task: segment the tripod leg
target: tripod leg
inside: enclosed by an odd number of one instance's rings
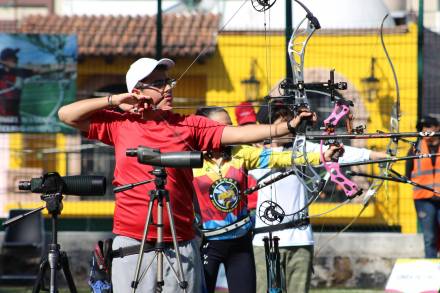
[[[163,244],[163,202],[161,198],[160,197],[158,202],[157,209],[157,244],[159,248],[164,249]],[[164,285],[163,268],[163,250],[157,253],[157,274],[156,278],[157,282],[156,291],[157,293],[162,292],[162,289]]]
[[[59,268],[59,245],[57,244],[49,244],[48,260],[50,271],[50,277],[49,292],[52,293],[57,293],[57,271]]]
[[[134,293],[136,292],[136,289],[139,283],[139,276],[143,257],[144,253],[144,248],[149,226],[150,225],[150,221],[152,214],[153,203],[156,197],[155,196],[151,196],[149,203],[146,221],[144,228],[144,230],[139,253],[136,266],[135,273],[131,286],[133,290],[131,291]]]
[[[180,256],[180,254],[177,240],[175,228],[174,219],[172,215],[171,209],[171,205],[168,197],[167,196],[166,201],[166,205],[168,214],[173,242],[174,247],[176,256],[176,260],[178,267],[179,276],[178,277],[179,281],[179,285],[186,293],[186,290],[188,286],[188,282],[186,281],[185,280],[183,272],[183,268]]]
[[[48,264],[48,262],[47,258],[43,258],[41,262],[40,261],[39,271],[34,285],[32,293],[39,293],[42,286],[44,287],[44,280],[45,272],[47,268]]]
[[[70,291],[72,293],[77,293],[77,291],[69,266],[68,258],[66,252],[62,251],[61,253],[60,251],[60,264],[62,269]]]

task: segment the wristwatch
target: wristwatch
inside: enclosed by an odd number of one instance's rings
[[[291,119],[286,122],[287,123],[287,127],[290,133],[294,135],[296,135],[297,131],[296,133],[296,128],[292,127],[290,123],[293,119],[292,117]]]

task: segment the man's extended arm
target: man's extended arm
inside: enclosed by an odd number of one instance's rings
[[[126,111],[128,111],[145,98],[141,96],[133,93],[122,94],[96,98],[91,98],[78,101],[61,107],[58,112],[59,119],[63,122],[86,133],[89,129],[91,115],[97,111],[112,107],[117,106]]]
[[[233,127],[235,126],[229,126],[225,127],[222,135],[221,142],[223,145],[244,144],[260,142],[267,138],[284,136],[290,132],[287,126],[289,122],[292,128],[297,128],[301,121],[308,119],[312,119],[312,121],[316,121],[316,114],[311,112],[304,111],[288,122],[283,122],[275,124],[267,125],[250,124],[248,125]]]

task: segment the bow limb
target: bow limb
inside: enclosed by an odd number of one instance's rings
[[[401,114],[400,111],[400,93],[398,81],[397,76],[395,69],[384,42],[383,33],[383,29],[384,23],[389,14],[386,14],[381,23],[380,30],[380,38],[382,47],[392,71],[396,89],[396,101],[392,109],[390,120],[390,133],[399,133],[399,123]],[[335,238],[341,233],[349,229],[361,216],[368,206],[371,200],[377,193],[384,183],[384,179],[374,179],[366,192],[364,197],[362,201],[362,207],[358,214],[340,231],[335,235],[328,240],[327,244]],[[387,147],[386,151],[388,155],[394,157],[397,155],[398,145],[398,137],[391,137]],[[379,176],[382,177],[387,176],[388,171],[391,167],[393,162],[387,162],[380,170]],[[322,246],[317,250],[317,254],[322,250],[323,246]]]
[[[389,129],[391,133],[399,133],[399,123],[401,114],[400,111],[400,90],[396,71],[393,63],[386,48],[383,36],[383,26],[385,21],[389,14],[386,14],[383,19],[381,25],[380,34],[381,44],[389,64],[392,71],[395,84],[396,92],[396,101],[392,109],[390,117],[390,129]],[[393,156],[397,156],[398,144],[398,138],[390,139],[387,147],[387,151],[388,155]],[[386,170],[389,170],[391,168],[391,164],[386,165]]]
[[[294,0],[305,9],[307,13],[306,15],[295,28],[289,41],[288,48],[288,53],[292,69],[293,77],[293,83],[295,84],[304,83],[304,63],[305,53],[306,47],[310,39],[316,30],[321,28],[318,20],[300,1]],[[303,24],[307,19],[307,23],[305,32],[306,38],[302,41],[298,40],[299,36],[299,32]]]
[[[387,13],[383,19],[381,23],[380,32],[380,38],[382,47],[392,71],[395,84],[396,92],[396,101],[392,108],[390,119],[390,133],[399,133],[399,123],[401,114],[400,111],[400,90],[397,77],[396,71],[395,69],[384,42],[383,31],[384,22],[389,15]],[[364,207],[368,205],[370,200],[375,196],[385,181],[381,179],[375,179],[370,186],[363,200]],[[394,157],[397,155],[398,145],[398,137],[391,137],[387,147],[386,151],[388,155]],[[388,171],[392,165],[392,161],[383,166],[380,170],[380,176],[386,176]]]

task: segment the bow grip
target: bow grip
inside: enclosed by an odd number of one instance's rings
[[[350,112],[349,106],[338,103],[337,103],[333,109],[333,110],[329,117],[323,121],[326,129],[327,129],[331,128],[334,132],[334,129],[341,119]]]
[[[356,184],[344,176],[340,170],[339,164],[334,162],[325,162],[324,165],[325,169],[329,172],[332,183],[333,182],[339,185],[344,191],[347,197],[352,198],[362,193],[362,189],[359,189]]]
[[[302,119],[299,124],[296,128],[296,132],[300,134],[305,134],[308,128],[312,126],[313,126],[313,124],[312,120],[313,116],[308,117],[302,118]],[[296,105],[295,108],[295,115],[299,115],[302,113],[300,112],[308,111],[310,110],[309,105],[305,103],[301,103],[303,104]]]

